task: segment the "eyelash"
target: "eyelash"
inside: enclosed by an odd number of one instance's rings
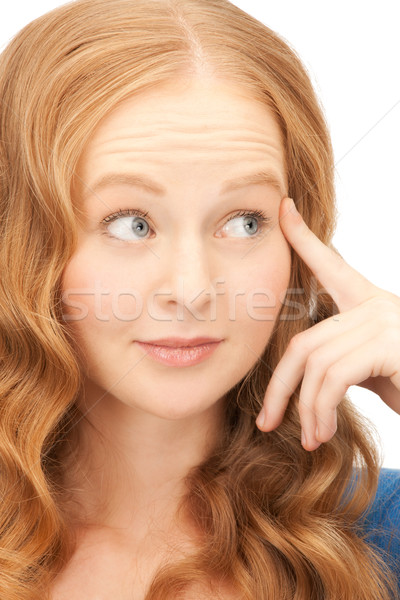
[[[119,209],[118,211],[108,216],[104,219],[103,219],[102,223],[108,224],[109,223],[120,217],[131,216],[137,216],[142,218],[146,218],[148,216],[149,212],[145,212],[140,209]]]
[[[261,210],[258,209],[254,210],[241,210],[232,215],[226,222],[242,216],[252,217],[257,219],[259,224],[259,229],[256,235],[249,238],[252,239],[263,232],[265,226],[272,220]],[[145,219],[148,217],[149,213],[140,209],[119,209],[117,212],[113,213],[102,220],[102,224],[108,224],[119,218],[129,216],[136,216]],[[105,234],[115,238],[106,230]]]

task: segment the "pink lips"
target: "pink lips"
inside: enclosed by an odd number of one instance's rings
[[[190,339],[180,338],[166,338],[144,342],[137,341],[138,345],[145,350],[147,355],[159,362],[171,366],[191,366],[199,363],[212,355],[219,345],[222,339],[198,337]]]

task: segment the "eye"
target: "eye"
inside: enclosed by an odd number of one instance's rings
[[[224,232],[233,237],[243,237],[244,232],[252,235],[248,236],[244,236],[245,237],[255,237],[259,235],[264,231],[265,227],[271,220],[264,212],[260,210],[248,211],[242,210],[230,217],[223,229]],[[226,237],[224,235],[219,237]]]
[[[107,225],[107,230],[105,233],[113,237],[123,241],[132,241],[146,238],[150,229],[146,219],[148,212],[145,212],[140,209],[129,209],[123,210],[122,209],[105,218],[101,223]],[[132,238],[132,235],[137,237]]]
[[[121,209],[103,219],[102,224],[106,225],[106,229],[105,234],[122,241],[136,241],[146,239],[151,229],[146,219],[149,213],[139,209]],[[264,231],[265,227],[271,220],[262,210],[241,210],[230,217],[222,229],[223,234],[218,234],[218,237],[246,237],[251,238],[256,237]]]

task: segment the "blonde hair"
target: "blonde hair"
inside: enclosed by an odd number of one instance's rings
[[[294,50],[274,32],[226,0],[77,0],[52,11],[26,26],[3,51],[0,63],[1,122],[0,139],[0,334],[1,377],[0,388],[0,463],[2,498],[0,509],[0,597],[10,600],[40,600],[47,595],[53,577],[70,559],[74,546],[61,500],[62,451],[73,451],[72,436],[79,414],[76,404],[83,380],[63,317],[60,284],[62,273],[77,244],[77,213],[71,195],[75,168],[85,143],[102,117],[128,96],[182,78],[205,74],[236,83],[251,97],[263,102],[274,111],[284,143],[290,197],[294,198],[307,224],[323,242],[330,246],[336,220],[333,155],[325,119],[306,71]],[[241,598],[263,600],[297,599],[388,600],[395,597],[395,581],[383,562],[357,531],[358,521],[374,498],[380,465],[378,452],[369,429],[345,397],[338,409],[338,435],[312,453],[301,448],[297,404],[299,387],[293,395],[283,422],[274,432],[263,434],[254,425],[269,378],[293,335],[338,311],[331,297],[317,286],[307,266],[292,252],[292,273],[287,297],[263,357],[230,393],[225,424],[218,447],[187,478],[189,489],[183,505],[192,515],[204,537],[196,554],[158,571],[145,598],[149,600],[175,599],[195,582],[205,582],[212,574],[230,582]],[[354,467],[358,468],[357,482],[351,479]]]

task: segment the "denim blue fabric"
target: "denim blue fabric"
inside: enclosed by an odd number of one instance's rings
[[[366,541],[378,548],[385,559],[385,561],[397,576],[400,589],[400,470],[383,468],[380,473],[378,489],[375,499],[370,509],[367,513],[362,529],[367,535]]]

